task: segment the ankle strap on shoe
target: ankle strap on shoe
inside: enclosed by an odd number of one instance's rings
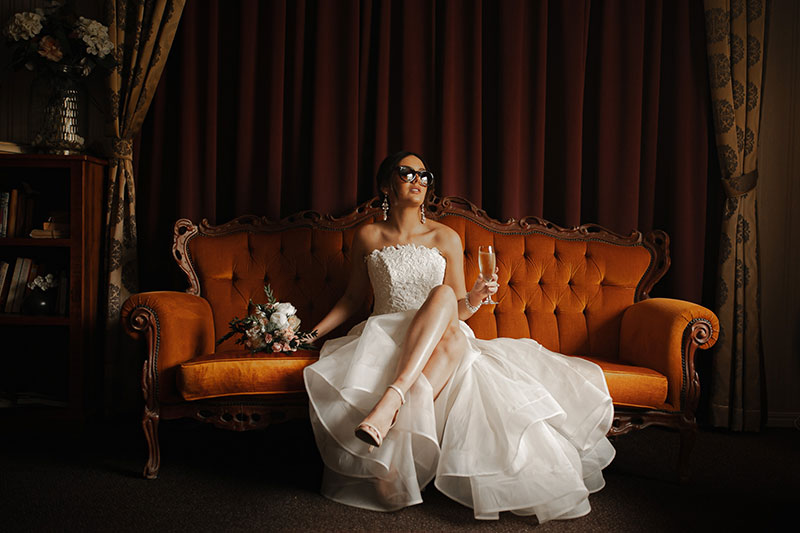
[[[401,405],[404,405],[406,401],[405,398],[404,394],[401,389],[393,384],[390,384],[387,388],[392,389],[397,392],[400,397],[401,401]]]

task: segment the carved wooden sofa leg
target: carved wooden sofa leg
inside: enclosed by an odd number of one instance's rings
[[[148,460],[144,468],[143,476],[148,479],[156,479],[160,466],[160,449],[158,437],[158,425],[160,417],[158,411],[152,411],[146,406],[144,409],[142,424],[148,448]]]
[[[676,413],[660,411],[636,410],[628,410],[622,408],[616,410],[613,424],[607,436],[613,438],[626,434],[634,430],[640,430],[653,425],[679,431],[680,437],[680,445],[677,469],[678,478],[681,483],[687,482],[690,475],[690,456],[696,440],[697,432],[697,424],[694,417],[690,418],[684,413]]]
[[[158,425],[160,418],[160,410],[156,396],[156,361],[155,350],[151,350],[148,358],[143,365],[141,385],[145,403],[143,412],[142,425],[148,448],[148,459],[142,475],[147,479],[153,479],[157,477],[160,466],[160,449],[158,437]],[[148,328],[149,338],[152,344],[155,336],[152,332],[152,328]]]

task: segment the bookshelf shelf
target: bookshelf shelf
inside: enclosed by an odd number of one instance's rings
[[[17,199],[14,233],[0,239],[0,273],[4,262],[8,264],[6,278],[20,265],[14,293],[16,306],[8,307],[11,291],[0,286],[0,357],[5,367],[0,377],[0,420],[50,418],[81,420],[88,417],[94,394],[99,390],[98,369],[100,290],[101,221],[107,161],[83,155],[0,154],[0,194],[13,191]],[[30,315],[21,313],[19,305],[28,294],[24,277],[27,272],[29,282],[35,275],[52,273],[60,284],[51,290],[59,292],[58,304],[52,306],[50,314]],[[69,227],[69,238],[27,238],[32,229],[47,229],[45,222]]]

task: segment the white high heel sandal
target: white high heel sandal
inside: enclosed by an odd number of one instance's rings
[[[384,438],[380,431],[373,425],[367,422],[363,422],[355,428],[355,435],[357,438],[370,445],[370,452],[373,447],[380,447]],[[392,384],[386,389],[392,389],[400,396],[401,402],[401,408],[405,403],[405,398],[404,394],[400,388]],[[393,428],[397,420],[397,416],[399,412],[399,407],[394,416],[391,424],[386,433]]]

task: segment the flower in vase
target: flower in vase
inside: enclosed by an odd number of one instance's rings
[[[48,35],[43,37],[39,42],[39,47],[38,54],[47,59],[54,62],[58,62],[63,58],[63,54],[56,39]]]
[[[28,288],[32,290],[37,288],[43,291],[47,291],[51,288],[56,287],[58,284],[53,275],[50,273],[43,277],[44,276],[39,275],[32,281],[27,284]]]
[[[97,21],[80,16],[75,26],[75,30],[76,36],[86,44],[86,53],[103,58],[113,51],[113,45],[109,37],[108,28]]]
[[[55,79],[71,78],[76,79],[88,76],[97,66],[109,72],[117,65],[113,54],[114,46],[109,36],[107,27],[95,20],[77,16],[65,2],[54,1],[44,8],[31,12],[23,12],[14,14],[4,27],[3,32],[12,51],[11,65],[17,68],[24,67],[33,71],[39,71],[43,74]]]
[[[4,30],[4,33],[8,39],[13,41],[28,40],[39,34],[43,28],[42,23],[43,16],[39,13],[33,12],[21,12],[14,15],[9,21]]]

